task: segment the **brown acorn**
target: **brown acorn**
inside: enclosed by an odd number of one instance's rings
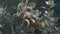
[[[41,23],[41,20],[37,19],[35,21],[36,26],[39,27],[40,27]]]

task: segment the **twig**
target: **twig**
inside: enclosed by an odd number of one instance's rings
[[[13,34],[15,34],[12,23],[11,25],[11,29]]]

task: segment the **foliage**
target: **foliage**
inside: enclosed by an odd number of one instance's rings
[[[8,31],[8,34],[11,34],[11,33],[13,34],[16,33],[17,34],[17,33],[20,33],[20,34],[30,34],[35,31],[36,28],[41,29],[32,25],[32,26],[27,27],[27,26],[22,26],[25,25],[25,22],[23,22],[23,20],[20,19],[23,18],[21,16],[23,12],[25,12],[26,8],[29,8],[32,11],[30,12],[32,15],[35,16],[36,19],[37,17],[40,19],[41,19],[41,28],[42,28],[41,31],[43,32],[43,34],[49,34],[47,32],[50,31],[50,29],[52,30],[51,28],[54,26],[55,29],[55,23],[53,23],[58,19],[56,19],[57,17],[56,18],[55,17],[53,17],[54,10],[53,9],[50,9],[52,5],[53,6],[55,4],[53,3],[54,1],[53,0],[48,0],[47,2],[49,3],[46,5],[44,3],[42,3],[42,6],[39,6],[38,8],[36,8],[36,4],[33,2],[28,3],[28,5],[26,6],[26,1],[25,0],[18,0],[18,1],[14,0],[13,1],[12,0],[6,0],[7,2],[4,1],[3,3],[1,3],[0,7],[2,7],[3,9],[2,13],[0,14],[0,24],[5,24],[3,30],[2,30],[4,34],[7,34]],[[3,8],[3,6],[1,6],[2,5],[4,4],[5,7]],[[46,6],[49,6],[49,8],[47,8]],[[11,2],[12,1],[12,4],[10,4]],[[40,4],[37,4],[37,5],[40,5],[41,3]],[[5,5],[5,3],[8,3]],[[23,25],[20,24],[23,23]],[[55,30],[52,31],[54,32]],[[6,8],[6,6],[8,7]],[[36,8],[35,10],[34,8]],[[41,10],[39,10],[40,8]],[[7,11],[9,11],[8,13]],[[42,16],[40,14],[42,14]],[[7,31],[5,32],[5,30]],[[52,33],[51,31],[50,33]],[[38,1],[40,0],[37,1],[39,3]],[[43,15],[42,12],[43,12]],[[10,10],[12,10],[10,11]],[[16,12],[15,11],[16,10]],[[12,13],[12,12],[14,12]],[[41,16],[39,17],[39,16]],[[11,27],[11,26],[13,26]],[[35,0],[36,1],[36,0]],[[40,2],[41,2],[41,1]],[[10,3],[9,3],[10,2]],[[44,5],[44,6],[43,5]],[[39,8],[39,9],[38,9]],[[42,9],[41,9],[42,8]],[[6,9],[6,10],[5,10]],[[46,9],[46,10],[45,10]],[[44,12],[43,12],[44,11]],[[12,14],[12,15],[11,14]],[[50,29],[49,29],[50,28]],[[55,33],[56,33],[56,32]]]

